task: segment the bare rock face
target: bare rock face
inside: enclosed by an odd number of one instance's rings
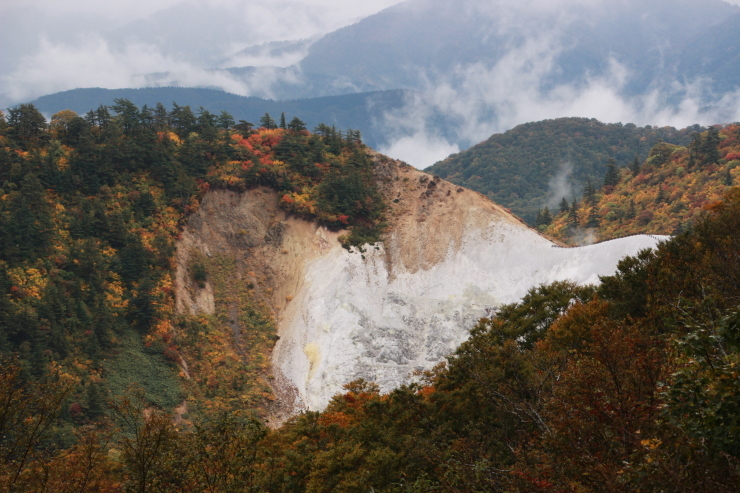
[[[209,310],[209,297],[188,285],[185,269],[188,251],[228,250],[250,262],[251,268],[270,280],[270,292],[280,335],[272,356],[275,387],[282,412],[275,416],[276,422],[304,409],[321,410],[343,385],[360,377],[377,383],[385,392],[408,381],[415,370],[429,369],[449,355],[465,339],[476,320],[502,304],[517,301],[534,285],[567,279],[580,283],[598,283],[598,276],[614,273],[618,259],[656,245],[660,238],[641,235],[579,248],[560,248],[481,195],[378,155],[374,155],[378,182],[389,206],[390,227],[382,244],[365,246],[364,252],[343,250],[337,239],[340,234],[301,220],[287,217],[277,206],[276,195],[264,189],[238,194],[215,192],[206,197],[200,210],[191,219],[178,248],[178,310],[195,312]],[[249,229],[249,235],[231,234]]]

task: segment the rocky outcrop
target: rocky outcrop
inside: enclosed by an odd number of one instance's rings
[[[276,422],[303,409],[321,409],[347,383],[360,377],[375,382],[385,391],[406,382],[415,370],[429,369],[450,354],[465,338],[477,319],[504,303],[519,300],[534,285],[568,279],[581,283],[598,283],[598,276],[612,273],[621,257],[655,245],[659,239],[647,236],[636,236],[579,248],[559,248],[486,197],[375,154],[377,179],[388,205],[389,226],[384,243],[350,251],[342,248],[337,238],[341,234],[286,215],[277,206],[277,196],[268,190],[260,189],[239,194],[213,191],[206,196],[199,211],[191,217],[178,247],[178,310],[191,312],[208,311],[213,303],[207,288],[198,288],[186,277],[189,252],[228,252],[244,264],[243,271],[262,281],[263,292],[274,308],[279,338],[273,352],[273,385],[277,393]]]

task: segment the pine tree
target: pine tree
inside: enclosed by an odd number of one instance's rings
[[[543,215],[542,210],[539,210],[538,208],[538,210],[535,221],[535,226],[539,228],[539,227],[544,225],[543,220]]]
[[[588,177],[584,190],[583,199],[589,204],[593,204],[595,201],[595,188],[592,181],[590,177]]]
[[[42,114],[38,111],[34,105],[29,103],[20,105],[16,108],[10,108],[8,111],[7,126],[8,126],[7,133],[9,137],[17,141],[21,148],[28,149],[34,146],[40,145],[44,139],[48,137],[46,132],[47,124],[46,120]]]
[[[224,130],[228,130],[234,126],[235,122],[233,116],[225,111],[222,111],[217,119],[217,123],[219,128]]]
[[[607,164],[607,168],[604,180],[604,187],[607,191],[607,193],[611,191],[611,189],[619,183],[619,174],[617,168],[613,159],[609,159]]]
[[[589,228],[599,228],[599,218],[596,209],[596,205],[592,204],[590,208],[586,226]]]
[[[724,184],[727,186],[732,186],[733,184],[733,178],[730,171],[729,167],[726,167],[725,171],[724,180]]]
[[[700,150],[702,142],[701,135],[697,132],[692,133],[692,142],[688,145],[689,154],[688,167],[693,168],[696,164]]]
[[[630,166],[630,171],[632,172],[633,176],[637,176],[639,174],[640,168],[639,156],[636,154]]]
[[[6,240],[13,252],[23,258],[30,258],[41,255],[50,247],[54,230],[52,212],[45,189],[36,175],[29,173],[22,180],[19,192],[14,195],[9,207],[10,217]]]
[[[189,106],[180,107],[177,103],[173,102],[173,108],[170,114],[171,123],[176,133],[182,140],[196,130],[197,119]]]
[[[92,381],[87,387],[86,391],[87,397],[87,411],[86,413],[90,419],[95,420],[104,414],[105,404],[105,400],[97,384]]]
[[[243,120],[239,120],[238,124],[234,125],[234,129],[245,134],[248,134],[254,126],[254,124],[250,122]]]
[[[260,121],[260,126],[266,129],[275,129],[277,128],[277,124],[275,122],[269,114],[270,113],[265,113],[265,115],[260,118],[259,123]]]
[[[553,218],[551,213],[550,212],[548,207],[545,207],[543,211],[543,224],[548,225],[552,223]]]
[[[156,105],[152,115],[154,127],[158,130],[165,130],[170,124],[170,120],[169,115],[166,109],[162,103],[158,102]]]
[[[287,127],[289,130],[297,132],[306,130],[306,126],[304,122],[297,117],[294,117],[290,122]]]
[[[564,213],[570,210],[570,207],[566,198],[564,197],[563,197],[559,204],[560,212]]]
[[[577,226],[579,221],[578,212],[578,204],[577,202],[574,198],[569,210],[568,221],[570,225]]]
[[[714,127],[710,127],[705,138],[702,141],[700,149],[702,160],[702,165],[706,166],[711,164],[715,164],[719,159],[719,151],[718,147],[720,142],[720,138],[718,130]]]
[[[279,125],[281,129],[285,129],[287,128],[286,124],[285,113],[283,112],[282,111],[280,119],[280,123]]]
[[[331,136],[332,128],[323,123],[321,123],[315,127],[313,132],[318,134],[323,138],[327,138]]]

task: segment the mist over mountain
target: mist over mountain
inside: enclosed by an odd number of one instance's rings
[[[740,123],[716,125],[740,118],[737,60],[739,9],[719,0],[647,0],[463,0],[453,5],[437,0],[341,2],[337,0],[146,0],[130,0],[126,7],[87,0],[6,0],[0,8],[0,103],[29,101],[0,114],[0,416],[0,490],[16,492],[406,492],[678,491],[735,493],[740,482],[740,159]]]
[[[420,88],[451,70],[470,64],[494,65],[507,55],[532,44],[543,44],[553,53],[552,70],[542,81],[543,87],[607,73],[613,60],[636,72],[633,90],[644,89],[667,52],[683,49],[687,42],[739,10],[720,0],[711,0],[699,3],[681,0],[598,2],[569,1],[547,6],[546,2],[532,1],[515,4],[504,1],[485,2],[474,0],[452,3],[441,0],[411,0],[397,5],[327,35],[312,45],[301,66],[306,74],[329,74],[339,77],[348,77],[381,89],[404,87]]]
[[[411,89],[400,103],[382,108],[376,105],[343,123],[349,128],[372,129],[371,142],[384,152],[421,168],[524,122],[572,116],[645,125],[684,127],[697,123],[704,125],[740,120],[737,59],[740,8],[723,1],[656,0],[648,3],[631,0],[492,1],[467,0],[453,5],[440,0],[377,1],[357,9],[317,0],[301,5],[285,0],[268,9],[235,0],[219,5],[201,6],[186,2],[173,2],[158,12],[117,25],[106,36],[75,43],[47,43],[4,77],[5,89],[0,101],[20,102],[39,95],[76,87],[209,87],[239,95],[278,100],[305,99],[384,90]],[[180,98],[168,95],[164,101]]]

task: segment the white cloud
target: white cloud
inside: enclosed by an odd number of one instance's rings
[[[430,136],[426,132],[420,131],[413,135],[399,138],[390,145],[384,148],[381,152],[396,159],[400,159],[418,168],[428,167],[428,163],[433,163],[461,150],[456,144],[451,144],[444,139],[436,136]]]
[[[273,41],[315,37],[348,24],[398,2],[400,0],[367,0],[363,2],[349,2],[342,0],[274,0],[266,3],[249,0],[210,0],[206,2],[191,0],[134,0],[103,2],[96,0],[6,0],[0,3],[0,45],[4,48],[0,61],[0,103],[15,104],[52,92],[81,87],[140,87],[152,80],[144,74],[168,72],[166,79],[182,85],[207,85],[242,94],[251,94],[254,87],[260,86],[260,94],[266,94],[265,85],[279,73],[265,69],[245,82],[227,74],[204,70],[216,66],[233,66],[229,57],[248,46]],[[298,51],[272,58],[266,57],[240,60],[265,65],[285,66],[301,58],[305,51]]]
[[[506,131],[521,123],[563,117],[587,117],[606,122],[621,122],[648,125],[684,127],[697,123],[706,125],[740,120],[740,91],[712,98],[708,82],[700,79],[684,83],[675,82],[668,87],[655,87],[640,96],[627,97],[623,90],[631,75],[625,67],[612,60],[606,73],[600,76],[588,75],[580,81],[544,89],[543,81],[557,69],[556,60],[562,49],[556,30],[528,38],[518,47],[513,48],[492,67],[478,63],[459,67],[454,71],[433,81],[429,78],[425,90],[409,97],[403,107],[386,113],[376,126],[385,130],[388,142],[380,151],[405,160],[417,167],[424,168],[446,157],[446,150],[471,145],[486,139],[492,134]],[[445,122],[445,135],[441,136],[437,124],[441,114]]]

